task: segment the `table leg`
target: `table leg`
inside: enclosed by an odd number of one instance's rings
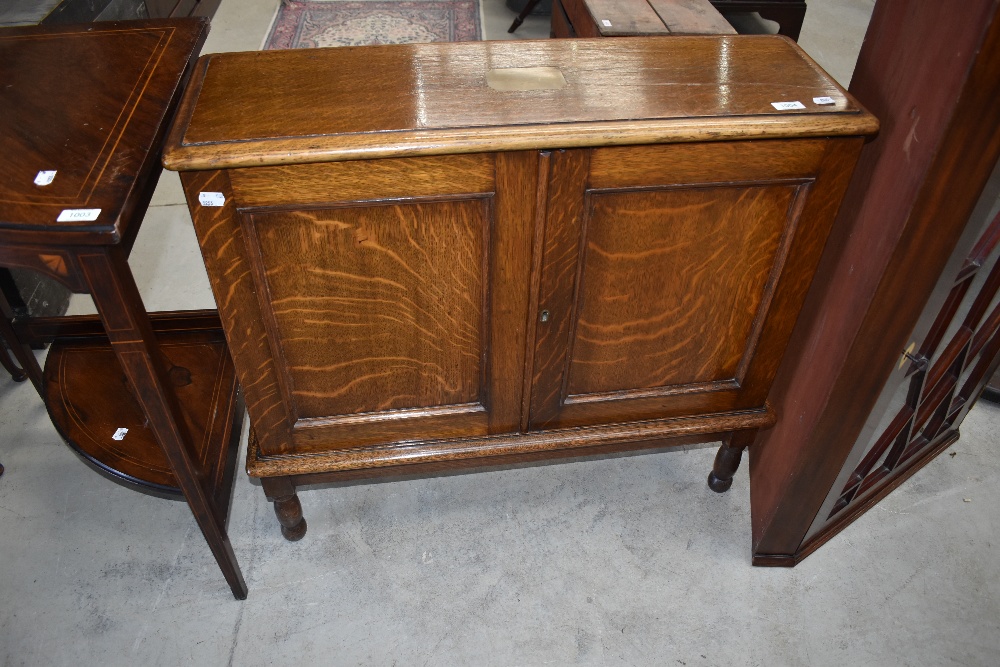
[[[522,24],[524,19],[533,11],[535,7],[541,0],[530,0],[528,2],[520,13],[514,20],[507,32],[512,34]]]
[[[42,371],[29,344],[22,343],[18,338],[12,326],[13,312],[5,297],[0,291],[0,338],[4,341],[0,343],[0,347],[6,343],[20,368],[13,365],[5,350],[0,349],[0,361],[5,369],[9,372],[14,380],[20,382],[26,378],[30,379],[39,395],[43,397],[43,380]]]
[[[734,475],[741,461],[743,452],[755,440],[757,433],[757,429],[738,431],[733,432],[725,438],[716,456],[713,468],[708,477],[708,486],[718,493],[723,493],[731,487]]]
[[[136,399],[142,407],[154,436],[163,449],[198,524],[236,598],[246,599],[247,588],[225,529],[225,520],[217,515],[190,453],[190,435],[168,378],[168,371],[122,249],[117,245],[78,252],[78,259],[86,282],[115,353],[127,377]]]

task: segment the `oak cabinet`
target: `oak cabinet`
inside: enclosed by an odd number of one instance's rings
[[[789,42],[780,38],[674,38],[560,42],[444,44],[208,56],[201,61],[165,152],[165,165],[180,171],[252,422],[248,472],[261,477],[288,538],[300,538],[306,528],[293,490],[297,484],[381,474],[398,474],[712,440],[769,426],[777,419],[766,397],[861,144],[878,125]],[[803,94],[831,99],[800,114],[778,112],[770,101]],[[735,83],[719,85],[720,56]]]

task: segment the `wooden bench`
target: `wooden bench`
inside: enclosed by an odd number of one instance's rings
[[[737,34],[733,28],[708,0],[553,0],[551,35],[556,38],[579,37],[613,37],[635,35],[662,35]]]

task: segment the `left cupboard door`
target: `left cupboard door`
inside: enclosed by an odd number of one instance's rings
[[[228,170],[220,181],[230,189],[229,214],[219,216],[232,233],[228,246],[211,222],[196,223],[209,269],[225,326],[238,339],[249,320],[267,343],[230,344],[247,396],[250,415],[265,453],[306,453],[484,435],[517,430],[520,422],[522,375],[537,167],[536,153],[511,153],[387,159]],[[240,281],[246,298],[235,298],[229,280]],[[278,415],[284,423],[271,431],[281,442],[266,442]]]

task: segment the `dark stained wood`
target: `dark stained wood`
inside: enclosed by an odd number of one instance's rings
[[[170,18],[192,16],[213,17],[222,0],[144,0],[150,18]]]
[[[19,339],[33,343],[48,344],[56,339],[89,338],[100,337],[105,333],[98,315],[80,315],[59,317],[33,318],[16,321],[15,332]],[[149,313],[149,318],[154,330],[158,334],[176,332],[212,330],[221,330],[221,322],[217,310],[198,310],[196,311],[165,311]]]
[[[710,0],[712,5],[721,12],[756,12],[763,18],[777,22],[779,26],[778,33],[797,41],[799,37],[807,6],[805,0]]]
[[[222,0],[62,0],[40,23],[48,26],[72,24],[96,21],[128,20],[144,18],[159,19],[163,18],[198,17],[213,17]]]
[[[283,535],[288,541],[297,541],[303,538],[307,530],[307,521],[303,518],[301,505],[295,492],[295,486],[293,478],[285,477],[262,478],[261,483],[267,499],[271,501]],[[255,433],[251,427],[248,443],[249,452],[258,452]]]
[[[1000,27],[996,0],[970,3],[959,14],[933,2],[912,3],[884,0],[877,4],[852,82],[852,90],[885,120],[886,131],[863,152],[831,241],[771,397],[778,411],[785,416],[774,429],[762,432],[750,450],[755,563],[792,565],[842,529],[957,437],[957,424],[974,397],[995,359],[989,357],[988,338],[979,340],[979,359],[958,402],[941,401],[955,385],[937,383],[918,406],[943,406],[942,412],[924,407],[924,424],[933,426],[918,455],[904,461],[906,450],[894,452],[888,466],[894,475],[881,477],[863,498],[830,520],[850,475],[861,468],[866,455],[878,456],[866,447],[880,420],[897,386],[925,372],[902,356],[908,348],[920,354],[943,327],[933,327],[936,313],[947,304],[952,288],[972,267],[962,265],[979,231],[968,221],[1000,156]],[[942,368],[933,372],[942,381],[950,374]],[[909,421],[900,413],[899,429]],[[969,359],[968,350],[953,360]]]
[[[560,26],[557,21],[553,18],[553,37],[560,38],[568,37],[595,38],[602,36],[598,26],[583,0],[554,0],[554,6],[557,1],[564,13],[566,20],[565,25]],[[562,32],[565,28],[566,32]]]
[[[0,89],[0,116],[18,130],[0,135],[0,154],[4,155],[4,178],[0,183],[0,240],[22,243],[34,232],[45,231],[46,245],[119,242],[128,236],[134,216],[122,215],[136,195],[133,191],[159,172],[157,140],[165,131],[173,100],[186,73],[187,57],[204,37],[207,23],[193,31],[176,22],[132,22],[84,28],[12,28],[0,34],[0,72],[6,84]],[[63,209],[101,209],[95,221],[56,222]],[[37,187],[33,181],[40,170],[58,171],[51,185]],[[98,77],[109,69],[107,57],[114,53],[116,88]],[[78,85],[67,86],[66,63],[73,63]]]
[[[395,45],[209,55],[200,60],[164,153],[164,165],[180,171],[407,156],[726,139],[831,136],[874,133],[877,121],[844,96],[843,91],[792,43],[776,36],[682,37],[667,39],[483,42]],[[498,91],[487,85],[489,71],[539,67],[559,69],[567,85],[559,88]],[[800,111],[777,111],[772,102],[799,101],[806,107]],[[520,73],[526,87],[539,84],[531,71]],[[835,104],[818,105],[812,99],[829,95]],[[291,99],[309,99],[310,104],[288,104]]]
[[[839,112],[753,118],[768,141],[736,141],[724,131],[701,143],[702,129],[750,119],[721,101],[716,73],[720,47],[773,58],[756,64],[748,90],[786,64],[824,91],[835,86],[786,40],[720,37],[689,41],[689,51],[663,50],[663,39],[584,41],[575,57],[573,44],[519,43],[501,48],[453,44],[429,51],[421,47],[315,50],[310,56],[235,54],[203,58],[165,153],[165,164],[180,168],[187,197],[255,434],[248,460],[249,473],[262,479],[286,537],[298,539],[305,530],[294,488],[300,483],[621,451],[732,436],[740,448],[750,432],[774,424],[766,395],[865,133],[877,123],[843,96]],[[370,74],[351,94],[305,87],[279,102],[289,109],[308,103],[318,113],[269,117],[278,100],[259,98],[260,113],[233,114],[234,101],[221,87],[255,80],[263,69],[311,83],[327,72],[352,82],[361,62]],[[558,64],[570,90],[488,90],[484,53],[499,63]],[[678,102],[646,86],[661,73],[682,71],[672,58],[688,64],[680,79],[697,82],[685,118],[698,128],[682,137],[650,131]],[[598,103],[591,110],[572,107],[556,125],[529,118],[533,134],[511,140],[521,116],[556,99]],[[608,81],[586,69],[598,62],[617,64],[621,55],[637,66],[607,95]],[[401,88],[395,77],[412,75],[413,119],[404,93],[398,108],[386,109],[373,92]],[[633,120],[629,110],[645,95],[659,96],[653,119]],[[816,117],[839,119],[818,138],[811,138]],[[201,193],[221,193],[222,206],[201,205]],[[573,131],[584,145],[560,147]],[[260,141],[241,141],[241,127]],[[286,146],[279,157],[268,142]]]
[[[31,348],[31,340],[20,337],[13,327],[14,315],[12,309],[5,296],[0,292],[0,360],[4,368],[15,382],[20,382],[29,378],[37,393],[42,396],[43,390],[42,372]],[[13,360],[9,355],[8,351],[14,356]]]
[[[579,36],[573,26],[561,1],[562,0],[553,0],[552,4],[550,37],[557,38],[574,38]]]
[[[753,443],[758,431],[754,430],[734,432],[725,438],[715,458],[713,468],[708,477],[708,487],[718,493],[723,493],[731,488],[733,477],[740,464],[744,450]]]
[[[90,393],[82,399],[64,392],[51,410],[63,434],[84,439],[112,417],[105,402],[98,410],[87,403],[101,393],[92,383],[108,382],[128,389],[141,417],[134,416],[137,434],[145,425],[162,451],[149,453],[149,438],[125,439],[118,454],[100,460],[107,468],[122,462],[122,475],[149,482],[161,488],[180,488],[236,598],[246,598],[247,590],[225,528],[235,458],[230,435],[240,427],[238,392],[232,378],[220,384],[210,370],[208,383],[201,383],[201,367],[180,369],[165,358],[128,267],[127,256],[155,186],[162,140],[193,62],[207,34],[208,20],[183,19],[5,30],[0,36],[0,66],[5,84],[0,90],[0,156],[0,264],[33,268],[79,292],[91,293],[109,346],[90,346],[105,367],[114,356],[124,380],[110,367],[111,378],[99,373],[60,378],[57,367],[68,358],[55,350],[53,374],[67,383],[51,391]],[[174,388],[190,381],[190,375],[198,377],[197,389],[218,388],[197,396],[201,412],[186,416]],[[80,220],[58,221],[64,210],[92,210]],[[37,172],[55,169],[55,178],[49,185],[34,184]],[[210,443],[192,438],[200,427],[220,439]],[[223,347],[208,368],[225,368]],[[93,366],[77,354],[70,365]],[[125,453],[133,443],[142,451]],[[165,476],[164,459],[174,477]],[[207,395],[216,403],[200,404]]]
[[[176,474],[146,423],[146,417],[133,395],[106,336],[97,335],[89,338],[60,339],[52,345],[46,359],[46,404],[54,423],[71,446],[99,468],[112,476],[130,483],[177,495],[182,494]],[[191,440],[193,458],[213,481],[210,487],[221,490],[225,498],[223,478],[227,470],[228,453],[236,447],[219,447],[217,443],[238,443],[242,412],[228,403],[240,400],[235,378],[221,329],[173,333],[157,332],[160,348],[166,360],[168,378],[176,394],[189,432],[196,436]],[[119,428],[128,428],[124,439],[117,440],[112,437]],[[236,425],[229,418],[234,415],[238,417]]]

